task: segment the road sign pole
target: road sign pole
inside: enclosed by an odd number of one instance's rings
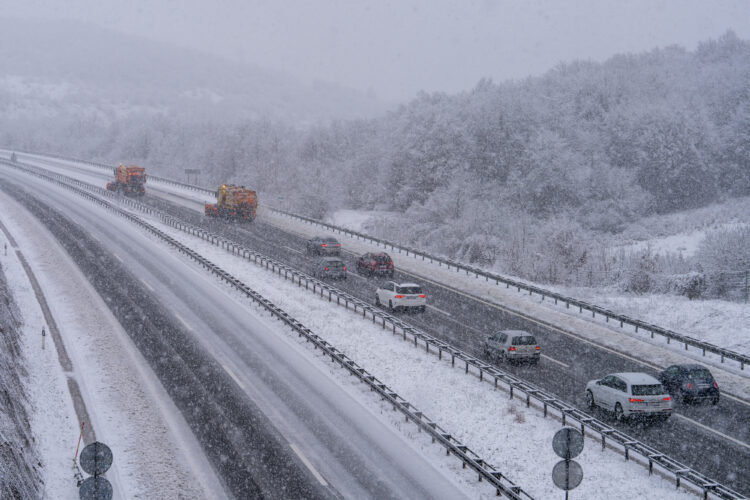
[[[554,466],[552,473],[552,478],[555,485],[559,488],[565,490],[565,499],[569,500],[569,491],[577,487],[583,479],[583,472],[581,466],[572,459],[580,454],[584,446],[584,436],[582,432],[571,427],[565,427],[557,432],[553,438],[553,449],[557,455],[563,459]]]

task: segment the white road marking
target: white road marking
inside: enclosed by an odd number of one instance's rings
[[[175,313],[174,314],[174,315],[179,321],[183,323],[184,326],[188,329],[192,331],[193,330],[192,328],[179,314]]]
[[[328,484],[322,476],[313,466],[310,462],[302,453],[295,444],[289,443],[291,448],[297,455],[316,478],[322,486],[328,486]]]
[[[553,358],[545,354],[541,354],[542,358],[543,357],[566,368],[569,368],[569,365]]]
[[[616,355],[650,368],[656,371],[661,371],[663,368],[602,345],[590,340],[544,322],[536,320],[529,316],[514,311],[463,292],[459,290],[416,274],[411,273],[400,269],[400,272],[428,282],[435,285],[463,296],[467,298],[512,315],[520,317],[537,324],[545,328],[556,331],[569,337]],[[723,393],[721,395],[746,405],[750,406],[750,401],[744,400],[729,394]]]
[[[146,281],[143,279],[139,280],[151,291],[154,292],[154,290],[152,286]]]
[[[247,390],[246,389],[244,385],[234,373],[227,365],[222,364],[222,365],[225,370],[243,391]]]
[[[298,254],[301,254],[304,253],[299,250],[292,248],[288,246],[282,245],[282,248],[284,248],[288,250]]]
[[[750,444],[741,441],[737,439],[722,433],[714,429],[681,414],[673,413],[673,415],[689,422],[703,429],[718,435],[739,445],[750,449]]]
[[[123,259],[117,254],[113,254],[115,258],[116,258],[122,263],[124,263]]]
[[[750,406],[750,402],[747,401],[732,395],[725,392],[721,392],[721,397],[728,398],[740,403]]]
[[[435,310],[440,313],[450,317],[453,315],[441,309],[436,307],[429,304],[427,304],[427,307]]]

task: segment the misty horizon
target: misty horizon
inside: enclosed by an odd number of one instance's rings
[[[730,30],[742,38],[750,38],[750,18],[745,1],[715,3],[697,2],[542,2],[473,2],[457,4],[451,1],[354,3],[340,2],[257,2],[253,4],[232,0],[209,6],[197,1],[180,2],[179,6],[149,2],[131,2],[122,6],[84,0],[75,0],[62,7],[56,2],[23,2],[12,0],[4,14],[22,18],[83,20],[106,29],[220,56],[226,59],[284,73],[307,83],[330,82],[375,96],[387,102],[404,102],[420,91],[451,93],[470,90],[479,81],[486,78],[499,82],[541,75],[559,64],[579,60],[601,62],[617,54],[631,54],[677,45],[692,51],[700,40],[715,39]]]

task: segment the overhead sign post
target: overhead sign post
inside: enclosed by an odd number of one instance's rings
[[[581,482],[583,478],[583,471],[580,465],[572,459],[580,454],[584,446],[584,435],[579,431],[571,427],[565,427],[558,431],[553,438],[553,449],[557,455],[563,459],[556,464],[553,468],[552,477],[554,484],[559,488],[565,490],[565,499],[568,500],[568,492],[578,486]]]

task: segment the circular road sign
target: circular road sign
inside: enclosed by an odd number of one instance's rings
[[[79,496],[80,500],[111,500],[113,496],[113,489],[110,483],[106,478],[97,476],[96,478],[92,476],[86,479],[82,484],[79,490]]]
[[[583,471],[580,465],[576,462],[572,460],[560,460],[554,467],[552,473],[553,482],[557,487],[566,491],[576,488],[581,482],[583,478]]]
[[[84,471],[91,475],[96,476],[103,474],[109,469],[112,464],[113,458],[112,452],[108,446],[100,442],[95,442],[86,446],[81,453],[80,458],[80,464]]]
[[[561,428],[554,436],[552,445],[555,452],[558,456],[564,459],[570,459],[579,455],[583,449],[584,445],[584,438],[582,433],[577,429],[570,427]]]

